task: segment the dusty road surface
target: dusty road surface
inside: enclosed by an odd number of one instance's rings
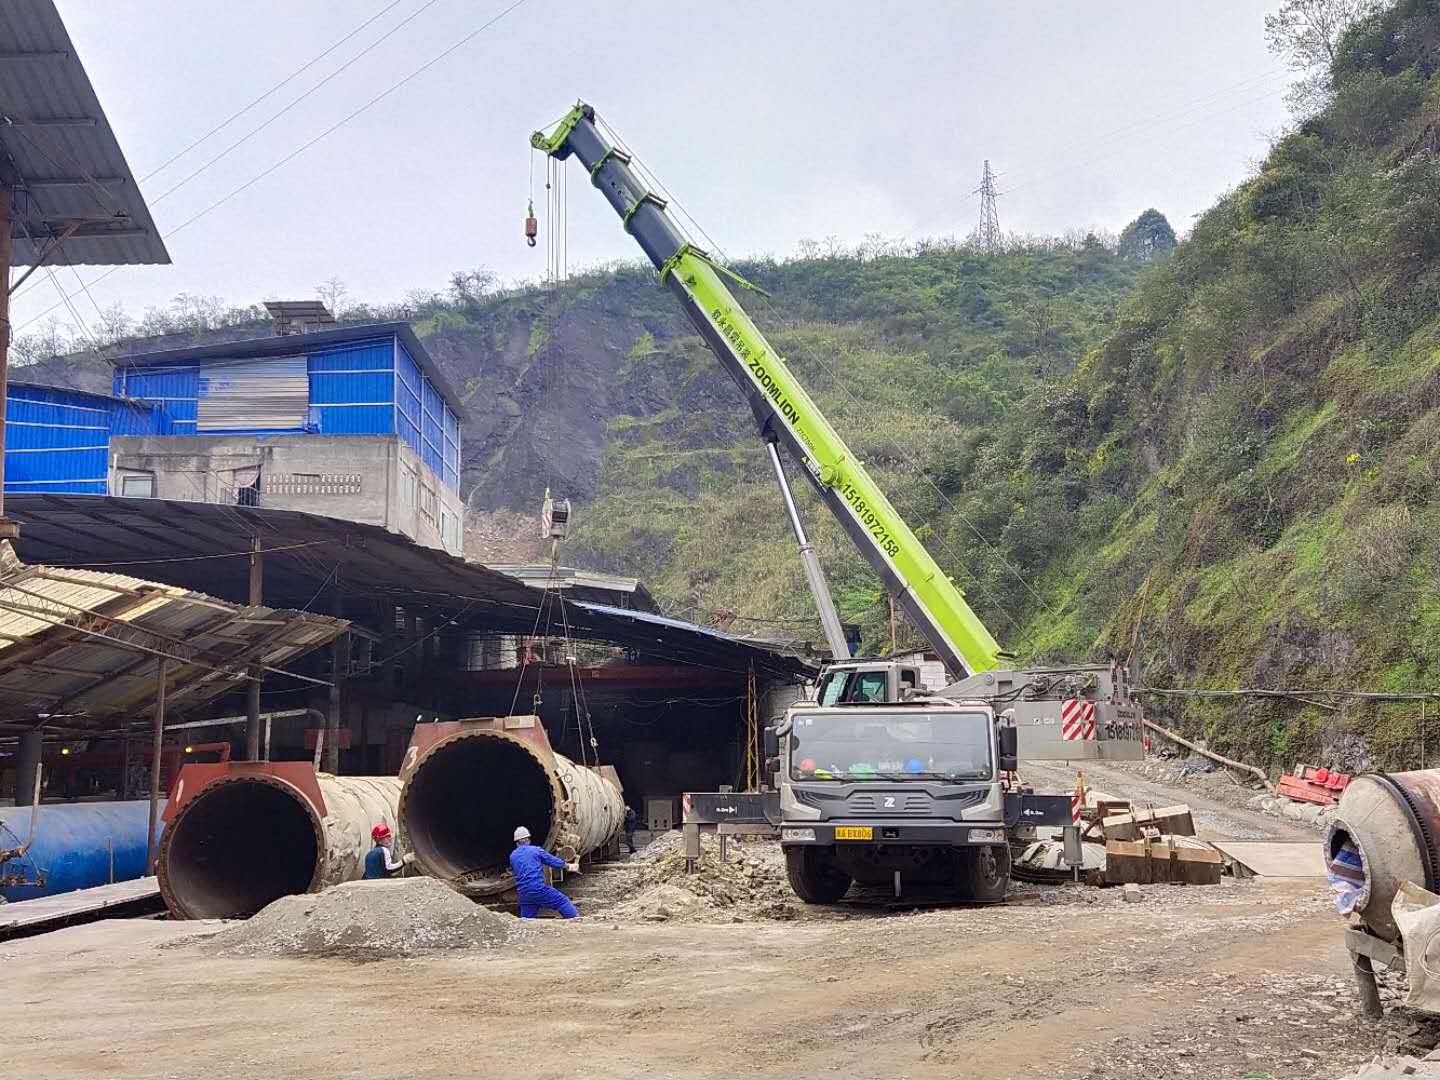
[[[1020,888],[1004,907],[881,912],[861,907],[829,911],[772,905],[737,922],[606,917],[607,904],[620,912],[643,868],[628,864],[591,875],[585,918],[572,923],[543,920],[528,939],[501,947],[379,962],[224,954],[191,924],[117,920],[0,945],[6,1008],[0,1077],[272,1077],[727,1078],[731,1077],[1004,1078],[1336,1078],[1384,1049],[1429,1049],[1438,1034],[1427,1020],[1398,1011],[1376,1026],[1357,1019],[1348,962],[1321,882],[1259,879],[1207,888],[1145,887],[1140,903],[1124,903],[1118,890]],[[1234,824],[1282,834],[1284,825],[1239,812]]]

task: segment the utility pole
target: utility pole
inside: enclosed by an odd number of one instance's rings
[[[975,236],[977,244],[982,251],[994,253],[1000,250],[1002,240],[997,207],[998,194],[995,183],[996,178],[986,158],[983,168],[981,185],[973,191],[981,196],[979,218]]]
[[[7,395],[9,347],[11,335],[9,294],[11,290],[10,279],[12,256],[12,188],[0,183],[0,272],[3,276],[4,289],[0,291],[0,539],[16,539],[19,528],[4,517],[4,496],[3,469],[5,438],[5,411]]]

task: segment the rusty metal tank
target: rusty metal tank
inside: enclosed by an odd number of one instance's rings
[[[317,772],[306,762],[230,762],[184,765],[166,809],[157,865],[159,887],[169,910],[176,918],[233,918],[247,916],[282,896],[310,892],[361,877],[373,827],[382,823],[396,829],[400,781],[393,777],[340,777]]]
[[[511,716],[417,725],[400,774],[403,785],[398,810],[403,844],[414,853],[418,868],[474,897],[496,896],[514,887],[508,861],[516,826],[526,825],[535,841],[568,860],[583,857],[606,845],[618,832],[625,814],[620,782],[613,767],[583,767],[554,751],[538,716]]]
[[[1377,936],[1396,943],[1401,935],[1391,913],[1392,903],[1403,882],[1409,881],[1435,892],[1440,873],[1440,769],[1398,773],[1372,772],[1353,777],[1339,801],[1336,816],[1326,834],[1325,851],[1327,863],[1348,839],[1354,841],[1363,862],[1364,886],[1354,911]]]

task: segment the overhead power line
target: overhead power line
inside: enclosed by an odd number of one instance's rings
[[[197,138],[140,178],[141,183],[149,180],[264,101],[400,4],[405,0],[392,0],[387,5],[318,54],[238,110]]]
[[[372,97],[343,117],[284,156],[262,171],[165,233],[162,238],[167,240],[214,211],[308,150],[452,54],[526,4],[530,0],[514,0],[504,9],[409,73]],[[62,305],[58,302],[15,328],[21,330],[50,314]],[[89,286],[96,285],[118,270],[118,265],[106,271],[90,281]]]

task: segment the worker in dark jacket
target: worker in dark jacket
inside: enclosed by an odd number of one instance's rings
[[[635,834],[638,827],[638,816],[633,807],[626,805],[623,825],[629,852],[633,855],[636,851],[635,840]]]
[[[365,856],[363,879],[381,879],[398,874],[404,867],[414,861],[414,853],[408,853],[400,860],[395,859],[392,852],[393,837],[389,826],[382,822],[372,829],[373,848]]]
[[[559,913],[562,918],[576,918],[579,913],[569,898],[546,882],[543,867],[562,869],[567,865],[563,860],[532,844],[529,829],[522,825],[514,831],[515,848],[508,860],[515,879],[520,918],[535,918],[541,908],[549,908]]]

